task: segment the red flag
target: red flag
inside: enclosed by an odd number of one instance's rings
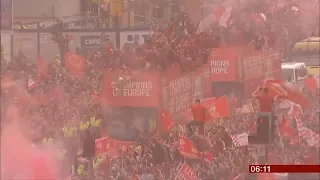
[[[207,150],[204,154],[205,161],[208,163],[209,163],[213,162],[214,158],[212,153],[208,151]]]
[[[268,92],[268,96],[275,98],[278,96],[289,100],[295,103],[300,105],[302,108],[306,108],[308,107],[308,103],[305,98],[301,95],[297,93],[293,90],[287,85],[280,80],[265,80],[264,85],[264,87],[267,87],[269,91]]]
[[[182,155],[187,158],[197,158],[197,159],[201,157],[201,153],[200,152],[190,140],[184,137],[180,137],[179,146],[179,150],[181,154]]]
[[[42,56],[38,56],[37,59],[37,66],[38,72],[41,76],[46,77],[48,76],[48,65],[44,60]]]
[[[85,68],[87,59],[79,55],[73,54],[71,52],[67,52],[65,56],[65,66],[69,71],[72,76],[81,78],[81,77],[85,76],[84,75]]]
[[[160,111],[160,116],[159,121],[160,127],[158,128],[161,128],[161,133],[168,134],[173,126],[174,124],[174,122],[168,111],[164,109],[162,109],[161,113]]]
[[[206,121],[215,120],[213,119],[228,117],[231,115],[229,108],[228,100],[226,96],[224,96],[217,99],[215,97],[209,98],[202,100],[201,104],[205,106],[207,109],[206,117]],[[183,113],[184,118],[188,120],[193,119],[193,114],[191,110],[191,108],[189,108]]]
[[[193,170],[188,164],[184,163],[181,167],[177,174],[175,178],[175,180],[182,180],[186,179],[191,180],[196,180],[198,179],[196,175],[193,171]]]
[[[206,119],[208,121],[213,120],[219,118],[229,117],[231,114],[229,108],[229,106],[227,96],[223,96],[215,100],[213,104],[212,104],[208,107],[208,111]]]

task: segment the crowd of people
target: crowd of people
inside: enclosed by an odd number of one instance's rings
[[[169,134],[162,136],[146,137],[142,135],[131,145],[126,148],[115,149],[113,153],[104,156],[101,161],[95,158],[94,171],[89,172],[87,162],[81,155],[85,133],[89,129],[94,139],[100,138],[105,135],[96,129],[104,128],[105,121],[100,104],[99,95],[102,90],[103,72],[121,68],[124,72],[132,70],[162,70],[173,64],[179,64],[184,71],[189,71],[207,62],[208,49],[225,45],[245,45],[252,42],[259,46],[275,44],[283,39],[276,40],[275,35],[279,30],[271,32],[275,27],[270,26],[269,22],[262,27],[269,26],[268,31],[262,31],[260,24],[252,22],[243,29],[237,27],[242,25],[244,17],[248,17],[249,9],[240,9],[246,12],[246,16],[242,16],[235,20],[233,27],[221,27],[217,24],[208,31],[196,33],[198,24],[187,23],[186,32],[182,33],[177,31],[171,23],[165,31],[155,27],[154,35],[145,41],[143,45],[126,46],[121,50],[114,50],[111,44],[104,46],[102,52],[97,52],[88,58],[84,78],[81,79],[71,76],[61,62],[53,60],[48,66],[46,75],[42,74],[36,64],[21,54],[17,55],[12,61],[6,63],[1,61],[1,74],[2,79],[1,98],[1,104],[2,112],[6,112],[10,106],[17,106],[23,121],[18,122],[26,128],[25,134],[37,146],[42,146],[43,143],[62,142],[63,155],[59,160],[68,165],[63,167],[59,176],[64,178],[68,177],[72,179],[107,179],[124,180],[128,179],[155,180],[174,180],[182,167],[186,162],[198,180],[229,180],[255,178],[248,175],[248,165],[259,163],[266,152],[269,158],[268,164],[319,164],[319,149],[315,146],[310,146],[304,139],[294,140],[291,136],[281,133],[283,119],[287,119],[294,132],[298,134],[297,124],[294,118],[288,116],[289,107],[283,108],[277,103],[277,124],[279,125],[275,142],[269,148],[269,153],[265,151],[264,146],[246,144],[242,146],[235,145],[232,135],[255,131],[256,110],[246,111],[241,110],[229,117],[206,124],[205,131],[205,136],[208,141],[205,149],[212,155],[206,159],[188,158],[182,155],[179,150],[179,137],[186,132],[185,126],[176,125]],[[302,118],[304,126],[319,135],[319,103],[311,99],[320,99],[316,93],[313,97],[308,97],[312,107],[303,112]],[[4,129],[11,122],[6,113],[1,113],[1,128]],[[15,81],[15,87],[3,85],[7,79]],[[272,11],[273,15],[281,13]]]

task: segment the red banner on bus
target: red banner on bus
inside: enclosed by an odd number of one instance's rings
[[[214,81],[237,81],[237,60],[239,56],[238,55],[238,48],[220,48],[216,49],[213,49],[209,57],[210,68],[211,76],[211,80]]]
[[[167,109],[170,115],[176,115],[184,111],[189,108],[191,104],[193,104],[195,99],[202,99],[207,97],[210,95],[211,91],[210,73],[208,67],[209,66],[204,65],[191,72],[190,71],[186,72],[182,72],[180,66],[178,65],[170,68],[165,72],[164,72],[163,76],[161,80],[162,88],[162,103],[163,107]]]
[[[282,77],[280,53],[278,51],[271,49],[256,50],[253,48],[244,48],[240,51],[242,52],[242,57],[240,62],[240,67],[241,71],[239,72],[241,75],[241,80],[243,81],[244,85],[245,98],[250,98],[252,93],[256,90],[257,87],[260,87],[265,79],[281,79]]]
[[[104,78],[104,86],[102,96],[104,102],[113,106],[119,106],[142,107],[158,107],[160,104],[160,72],[141,72],[135,73],[127,80],[119,80],[121,73],[118,71],[110,71],[105,73]]]

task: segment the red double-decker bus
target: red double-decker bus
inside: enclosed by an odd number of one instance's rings
[[[121,72],[117,70],[105,72],[104,77],[104,86],[102,94],[103,101],[102,106],[106,123],[105,130],[108,135],[109,136],[119,140],[132,141],[136,138],[137,132],[152,135],[156,132],[159,116],[159,112],[164,108],[177,120],[182,117],[182,112],[189,108],[196,98],[205,98],[211,96],[211,87],[209,67],[207,63],[192,71],[186,72],[182,72],[179,65],[174,65],[162,71],[135,72],[131,75],[129,80],[122,82],[120,88],[118,80],[121,75]]]
[[[227,95],[238,98],[240,106],[242,100],[246,100],[252,98],[252,94],[256,89],[257,87],[262,86],[265,79],[282,79],[281,61],[282,63],[281,53],[279,49],[267,48],[261,50],[257,50],[253,47],[247,46],[249,47],[227,47],[212,49],[211,53],[209,57],[210,69],[210,73],[212,84],[212,95],[216,97]]]

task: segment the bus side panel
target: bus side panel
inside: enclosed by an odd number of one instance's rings
[[[276,50],[277,49],[273,49],[269,48],[271,49],[265,49],[263,50],[264,68],[265,79],[276,79],[281,80],[282,78],[281,63],[282,61],[281,56],[281,52]]]
[[[127,80],[120,79],[121,72],[115,70],[113,71],[109,71],[105,72],[104,77],[104,81],[102,97],[102,101],[112,106],[119,106],[142,107],[160,107],[159,97],[161,96],[160,72],[139,72],[129,75]]]
[[[183,72],[181,70],[180,65],[176,65],[169,68],[162,74],[161,80],[162,94],[161,92],[162,107],[166,108],[173,117],[180,114],[189,108],[191,104],[193,104],[195,99],[201,99],[205,98],[209,96],[211,90],[209,76],[210,76],[209,69],[207,63],[193,71]]]
[[[243,81],[244,89],[244,93],[245,99],[249,99],[252,97],[252,93],[258,88],[256,87],[261,87],[265,79],[282,79],[281,62],[282,62],[281,57],[281,53],[275,49],[271,49],[256,50],[251,47],[247,47],[249,48],[244,48],[240,62],[240,72],[242,72],[241,77]]]
[[[242,75],[242,80],[244,88],[244,97],[245,99],[249,99],[252,97],[252,93],[257,89],[257,87],[261,86],[265,77],[264,70],[264,61],[263,57],[262,50],[256,50],[255,48],[251,47],[245,47],[247,48],[243,48],[240,61],[239,62],[241,63],[240,66],[242,69],[243,74]]]

